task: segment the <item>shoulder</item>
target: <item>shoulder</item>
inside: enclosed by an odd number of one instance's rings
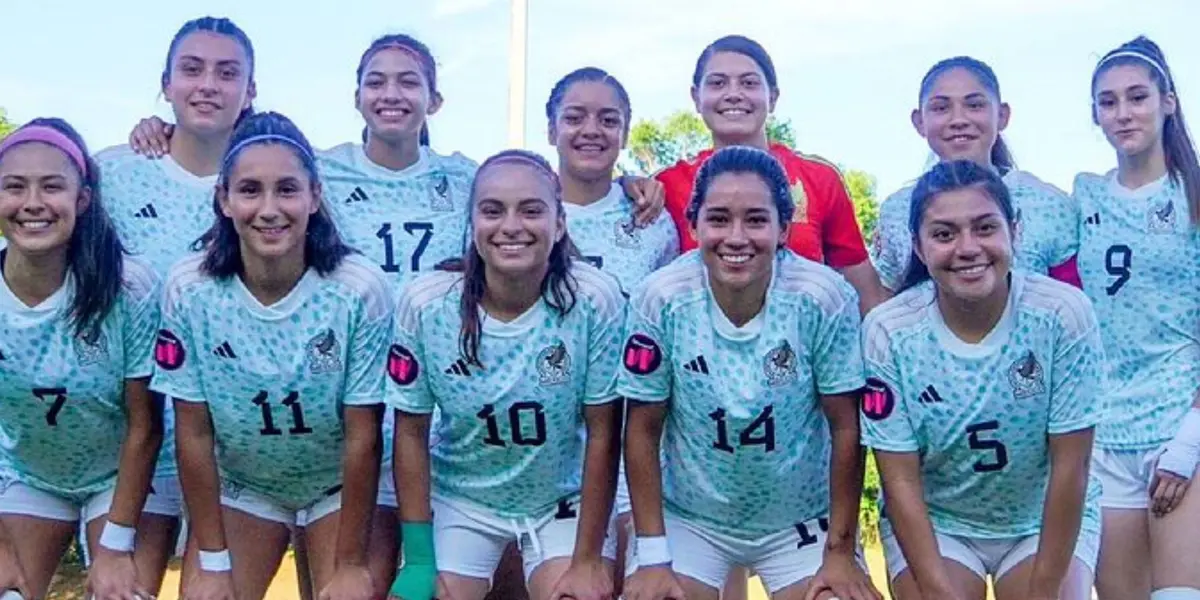
[[[912,197],[915,185],[907,185],[887,196],[883,200],[880,204],[880,211],[887,209],[898,210],[902,208],[906,210],[911,205]]]
[[[702,153],[696,157],[680,159],[672,165],[665,167],[652,175],[652,177],[667,186],[686,186],[690,187],[695,176],[706,155]]]
[[[835,184],[840,187],[844,185],[844,176],[836,164],[818,155],[802,153],[781,144],[773,144],[771,147],[772,153],[785,167],[793,178],[797,176],[807,179],[809,183],[821,186]]]
[[[693,250],[683,255],[645,278],[635,290],[631,299],[631,308],[646,316],[658,315],[671,303],[681,298],[686,297],[705,288],[705,275],[699,250]]]
[[[135,302],[140,302],[159,293],[161,282],[158,276],[148,264],[139,259],[131,257],[124,257],[122,268],[123,291]]]
[[[1012,189],[1026,191],[1040,198],[1055,199],[1064,199],[1068,197],[1066,193],[1054,185],[1044,181],[1029,172],[1018,170],[1014,170],[1004,177],[1005,183]]]
[[[191,297],[188,293],[214,280],[211,276],[203,272],[201,267],[204,260],[204,253],[195,253],[184,258],[174,264],[169,268],[164,284],[164,297],[163,302],[164,306],[170,306],[180,299]]]
[[[353,168],[359,151],[359,145],[353,142],[346,142],[327,149],[317,151],[315,156],[320,167],[325,168],[333,167],[338,168]]]
[[[862,329],[864,344],[864,351],[870,356],[877,357],[886,356],[886,349],[893,338],[906,331],[923,327],[929,322],[926,313],[928,308],[934,301],[931,284],[927,282],[909,289],[893,297],[871,310],[864,319]]]
[[[385,316],[392,310],[393,302],[388,284],[384,281],[377,268],[360,255],[350,255],[345,257],[339,266],[325,277],[326,280],[348,291],[350,295],[362,304],[369,318],[376,319]]]
[[[828,314],[839,312],[848,303],[857,303],[857,294],[845,279],[833,269],[823,264],[806,259],[789,250],[781,252],[776,262],[775,290],[782,294],[809,298]]]
[[[451,300],[456,308],[462,289],[461,285],[463,278],[462,272],[435,271],[415,278],[404,285],[396,300],[396,318],[399,325],[408,331],[414,329],[420,315],[430,308]]]
[[[578,293],[586,302],[591,311],[604,315],[609,315],[622,312],[625,302],[619,283],[614,277],[592,266],[581,260],[572,261],[571,274],[578,283]]]
[[[1020,300],[1022,307],[1031,311],[1048,315],[1058,326],[1073,336],[1083,334],[1098,325],[1092,304],[1083,291],[1073,286],[1036,273],[1021,272],[1024,278],[1024,287]]]
[[[151,160],[134,152],[127,143],[106,148],[94,154],[94,159],[104,175],[141,167],[152,162]]]
[[[469,178],[474,176],[479,166],[477,162],[461,153],[456,151],[449,154],[441,154],[429,148],[428,152],[429,159],[432,167],[448,175],[459,175]]]
[[[1102,175],[1090,172],[1081,172],[1074,177],[1073,184],[1073,195],[1086,194],[1093,194],[1107,187],[1109,179],[1109,174]]]

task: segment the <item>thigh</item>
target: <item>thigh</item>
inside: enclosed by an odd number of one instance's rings
[[[821,520],[814,519],[756,541],[757,548],[753,564],[749,565],[755,570],[772,597],[791,597],[795,592],[796,585],[813,577],[819,570],[823,561],[826,536]],[[784,595],[780,595],[786,588],[794,588]],[[748,574],[741,570],[743,578]]]
[[[1188,587],[1200,589],[1200,538],[1200,472],[1198,470],[1179,506],[1162,518],[1151,517],[1149,525],[1152,563],[1152,584],[1154,589],[1173,587]]]
[[[1033,535],[1026,538],[1017,544],[1001,561],[995,577],[995,592],[998,600],[1020,600],[1026,596],[1032,575],[1040,541],[1039,536]],[[1072,559],[1058,592],[1060,600],[1091,600],[1098,542],[1096,534],[1088,532],[1081,532],[1073,553]]]
[[[147,590],[156,593],[161,588],[169,562],[176,550],[181,522],[179,518],[144,512],[139,520],[136,534],[137,538],[134,557],[140,580]]]
[[[569,503],[560,503],[557,513],[547,522],[526,535],[522,535],[519,540],[525,580],[530,582],[536,573],[545,563],[559,559],[568,559],[574,555],[578,536],[579,520],[577,504]],[[610,566],[616,557],[616,543],[614,526],[610,520],[606,529],[601,554]]]
[[[63,555],[69,547],[77,530],[77,522],[60,520],[17,514],[0,514],[0,522],[10,535],[31,592],[37,598],[44,598],[51,581]]]
[[[313,580],[309,564],[308,543],[303,528],[293,527],[291,531],[291,544],[293,551],[293,559],[296,570],[299,597],[303,600],[312,600],[317,596],[313,589]]]
[[[302,531],[307,551],[306,563],[311,579],[312,590],[315,596],[319,596],[322,590],[332,581],[337,561],[337,551],[340,523],[340,510],[319,517],[316,521],[297,525],[297,530]]]
[[[484,517],[473,512],[469,513],[457,507],[454,502],[434,498],[431,502],[433,510],[434,543],[439,575],[456,575],[461,577],[446,580],[452,582],[462,578],[484,581],[484,594],[506,549],[513,540],[513,534],[504,530],[499,524],[490,522]],[[522,580],[519,569],[516,575],[518,581]],[[455,595],[456,600],[466,600]]]
[[[943,558],[943,567],[957,596],[965,600],[984,600],[987,596],[987,586],[985,580],[969,568],[954,560]],[[891,581],[892,594],[895,600],[921,600],[923,597],[911,570],[906,568]]]
[[[550,596],[556,585],[569,568],[571,561],[571,557],[558,557],[541,562],[532,573],[528,580],[529,597],[533,600],[557,600]]]
[[[1100,550],[1096,574],[1096,586],[1099,600],[1124,600],[1132,598],[1148,598],[1151,590],[1151,556],[1148,520],[1148,511],[1144,509],[1120,509],[1104,508]]]
[[[235,508],[222,507],[222,515],[227,545],[231,555],[235,588],[241,600],[257,600],[264,597],[269,586],[277,572],[288,545],[290,537],[288,524],[270,520]]]
[[[524,573],[522,554],[514,541],[506,544],[498,565],[491,578],[490,589],[487,594],[488,600],[528,600],[530,596]]]
[[[943,567],[953,587],[961,598],[969,600],[982,600],[986,593],[986,568],[978,554],[963,542],[951,536],[935,533],[935,538],[943,563]],[[922,595],[897,539],[887,527],[882,541],[892,594],[899,600],[920,600]]]
[[[673,569],[680,579],[680,583],[689,599],[694,600],[693,592],[708,598],[710,590],[714,599],[718,597],[730,571],[736,563],[732,555],[734,550],[710,533],[698,526],[668,514],[665,518],[666,534],[670,548],[672,549]],[[637,546],[636,538],[632,546],[636,557]]]

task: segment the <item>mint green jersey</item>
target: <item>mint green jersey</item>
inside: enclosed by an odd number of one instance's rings
[[[629,291],[651,273],[679,256],[679,236],[673,221],[665,211],[651,224],[643,228],[634,225],[634,204],[625,194],[619,183],[613,183],[608,194],[594,203],[586,206],[564,203],[568,228],[571,238],[589,263],[617,278],[624,290]]]

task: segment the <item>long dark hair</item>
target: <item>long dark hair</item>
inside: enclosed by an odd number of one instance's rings
[[[36,118],[21,127],[39,126],[51,128],[63,134],[77,146],[85,161],[87,172],[80,173],[81,193],[86,189],[90,192],[90,202],[86,209],[77,215],[75,225],[68,243],[67,267],[75,281],[75,290],[68,315],[78,336],[92,339],[98,335],[103,322],[115,305],[123,283],[125,249],[102,201],[101,172],[79,133],[67,121],[57,118]]]
[[[467,248],[464,258],[444,261],[436,268],[463,273],[463,291],[460,304],[462,327],[460,334],[460,352],[468,363],[483,366],[478,357],[482,331],[479,308],[486,289],[485,265],[471,235],[474,225],[474,205],[477,200],[478,183],[486,170],[496,165],[517,163],[535,167],[552,182],[556,217],[561,219],[564,214],[562,191],[558,177],[547,161],[538,154],[522,150],[504,150],[490,157],[481,164],[472,183]],[[571,272],[573,261],[580,255],[568,232],[564,231],[562,238],[555,243],[550,252],[548,269],[540,284],[541,297],[560,317],[564,317],[576,306],[578,283]]]
[[[429,48],[424,44],[411,36],[403,34],[389,34],[376,39],[372,43],[362,55],[356,71],[356,88],[361,86],[364,69],[373,56],[381,50],[392,47],[407,49],[416,55],[419,60],[422,71],[428,84],[431,98],[436,97],[439,93],[437,87],[437,70],[435,61]],[[429,147],[431,142],[427,123],[423,123],[419,135],[419,145]],[[369,129],[364,127],[362,134],[362,142],[367,143],[369,135]]]
[[[997,103],[1001,102],[1000,87],[997,76],[991,67],[984,62],[968,56],[957,56],[940,61],[931,67],[922,79],[919,93],[918,106],[923,106],[937,81],[943,73],[953,69],[962,69],[970,72],[992,96]],[[1011,152],[1001,134],[997,132],[996,140],[991,149],[990,158],[993,166],[1005,173],[1015,168],[1015,162]]]
[[[254,85],[255,55],[252,42],[247,34],[230,19],[207,16],[187,21],[176,33],[169,46],[164,69],[161,75],[161,86],[164,90],[171,80],[172,64],[179,45],[189,35],[196,32],[209,32],[226,36],[236,41],[243,49],[247,56],[249,64],[248,85]],[[251,104],[241,111],[234,124],[235,128],[247,117],[255,113]]]
[[[903,279],[896,293],[900,293],[922,283],[931,278],[928,268],[917,255],[920,226],[929,203],[939,194],[970,187],[980,188],[995,202],[1009,226],[1010,232],[1016,228],[1016,217],[1011,197],[1007,186],[996,172],[967,159],[937,163],[918,180],[913,190],[908,222],[912,240],[912,250]]]
[[[205,256],[201,268],[203,272],[217,278],[227,278],[241,273],[243,269],[239,238],[231,218],[225,216],[221,210],[221,196],[229,193],[229,176],[242,151],[248,147],[259,144],[278,144],[293,151],[309,176],[314,194],[319,184],[318,173],[311,146],[305,136],[293,122],[283,115],[275,112],[265,112],[251,115],[236,129],[224,156],[213,201],[214,223],[194,245],[195,249],[205,251]],[[324,202],[319,200],[319,210],[310,216],[305,237],[304,258],[306,266],[314,268],[322,275],[327,275],[336,269],[345,257],[355,252],[343,240]]]
[[[1140,36],[1108,52],[1099,62],[1092,76],[1091,86],[1093,97],[1093,121],[1098,123],[1095,99],[1096,84],[1103,73],[1115,66],[1132,64],[1145,68],[1162,97],[1173,92],[1176,106],[1174,114],[1166,116],[1163,127],[1162,140],[1167,170],[1172,181],[1183,187],[1189,203],[1192,224],[1200,225],[1200,163],[1186,124],[1178,91],[1164,54],[1158,45],[1144,36]]]

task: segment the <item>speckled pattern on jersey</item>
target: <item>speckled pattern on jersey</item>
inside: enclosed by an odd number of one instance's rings
[[[198,177],[186,171],[168,155],[154,161],[135,153],[126,144],[107,148],[94,157],[101,171],[103,202],[127,249],[151,266],[161,280],[165,279],[171,266],[191,253],[191,246],[212,224],[215,218],[212,206],[216,176]],[[155,472],[156,477],[174,476],[177,472],[175,445],[173,405],[168,401],[164,406],[164,437]]]
[[[1060,265],[1073,256],[1078,206],[1070,196],[1026,172],[1013,170],[1002,177],[1009,190],[1018,219],[1017,233],[1018,239],[1014,260],[1014,266],[1036,273],[1047,274],[1050,268]],[[912,251],[911,235],[908,225],[913,187],[910,185],[886,198],[881,205],[871,250],[872,260],[884,285],[893,291],[900,285]]]
[[[743,539],[753,539],[828,514],[831,437],[817,394],[835,394],[860,390],[865,379],[859,340],[858,299],[853,289],[833,270],[783,250],[777,256],[759,331],[749,330],[754,321],[736,333],[713,303],[700,253],[694,250],[648,277],[633,295],[618,393],[625,397],[646,402],[670,401],[663,442],[663,491],[665,508],[704,527]]]
[[[1200,231],[1190,223],[1188,204],[1181,187],[1166,179],[1134,191],[1122,189],[1111,172],[1108,176],[1082,174],[1076,177],[1074,191],[1081,210],[1078,268],[1085,289],[1096,309],[1106,350],[1110,416],[1097,430],[1097,444],[1110,449],[1144,450],[1154,448],[1173,437],[1200,383]]]
[[[380,405],[383,397],[383,375],[377,366],[385,359],[391,331],[391,294],[375,268],[357,256],[348,258],[326,278],[310,270],[286,297],[268,308],[257,302],[238,277],[218,280],[199,272],[200,258],[183,260],[170,271],[163,303],[163,323],[155,349],[156,367],[153,385],[155,390],[186,401],[206,402],[213,421],[216,454],[225,493],[236,493],[242,486],[267,496],[290,509],[300,509],[328,494],[342,479],[344,406]]]
[[[585,435],[582,407],[614,401],[626,303],[614,279],[579,261],[571,269],[578,282],[577,305],[562,319],[543,300],[513,322],[501,323],[485,318],[479,354],[482,367],[466,363],[459,350],[461,274],[437,273],[419,278],[401,294],[396,315],[396,339],[389,356],[388,404],[409,413],[427,414],[440,407],[437,443],[431,450],[433,493],[471,504],[505,518],[536,518],[554,510],[559,500],[580,493]]]
[[[365,255],[385,276],[394,289],[421,273],[430,272],[443,259],[462,256],[471,182],[478,165],[461,155],[442,156],[423,146],[419,161],[404,171],[393,172],[372,163],[366,156],[360,144],[347,143],[319,153],[318,160],[325,189],[325,198],[346,241]]]
[[[648,275],[679,255],[679,237],[674,223],[665,211],[651,224],[643,229],[634,226],[634,206],[618,183],[614,183],[608,195],[589,206],[564,204],[570,236],[589,263],[617,278],[627,293]]]
[[[127,258],[124,268],[124,287],[96,337],[78,336],[67,314],[75,291],[73,278],[40,305],[30,308],[21,303],[0,279],[0,478],[11,479],[81,502],[86,497],[115,485],[121,445],[127,430],[125,380],[149,377],[152,370],[152,351],[159,318],[159,280],[147,265]]]
[[[932,281],[916,286],[872,311],[864,322],[863,345],[870,380],[861,415],[863,445],[888,452],[916,452],[920,455],[925,499],[934,528],[941,533],[977,538],[1027,537],[1040,531],[1050,472],[1048,436],[1094,427],[1102,418],[1102,346],[1095,315],[1084,293],[1064,283],[1014,270],[1008,306],[998,326],[979,344],[966,344],[948,330],[936,305]],[[1099,533],[1099,483],[1093,474],[1089,485],[1082,529]]]

